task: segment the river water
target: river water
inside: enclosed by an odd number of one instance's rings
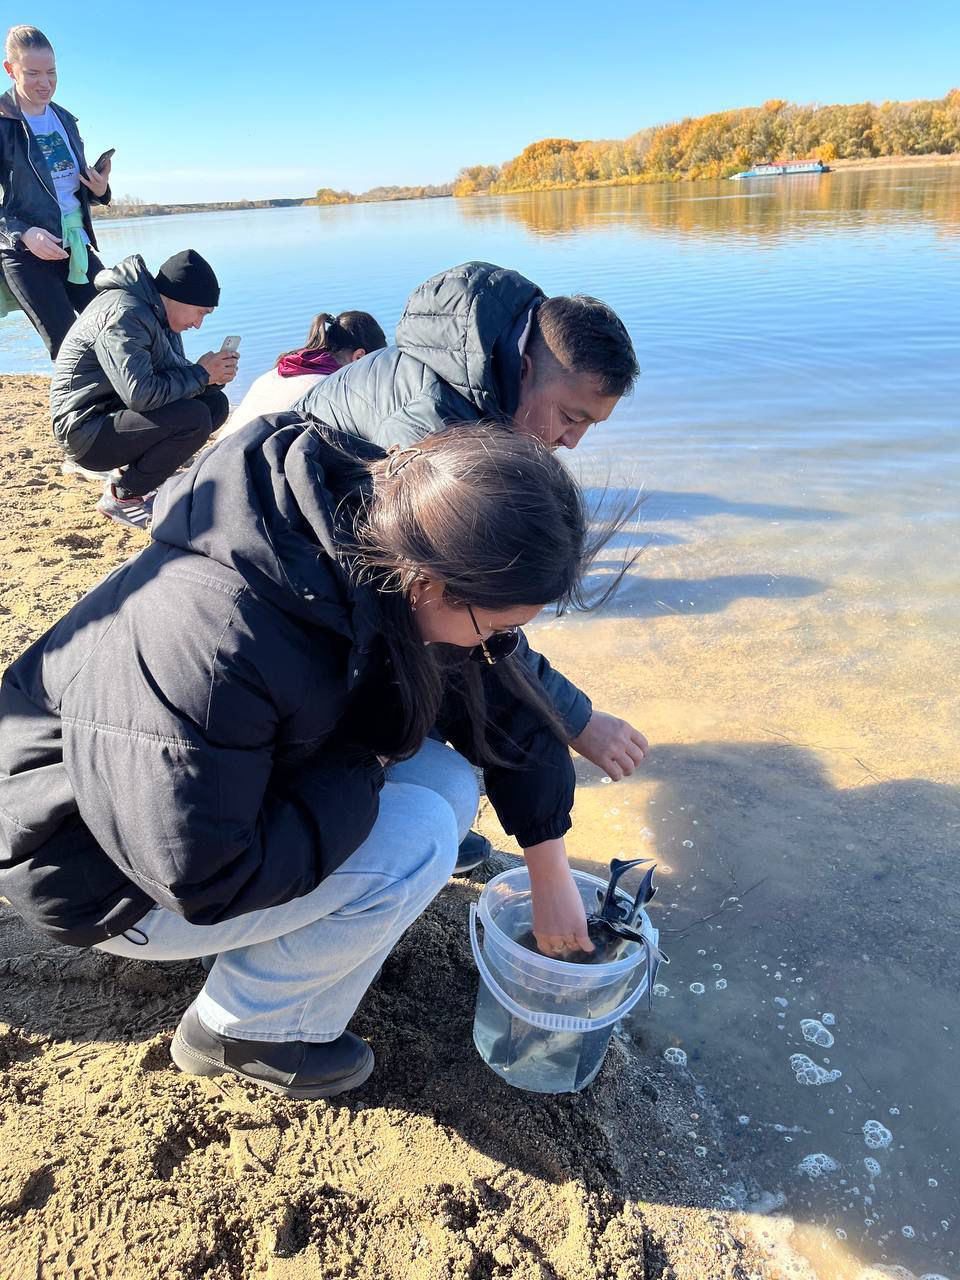
[[[865,1261],[909,1267],[915,1275],[960,1278],[958,1053],[960,758],[957,736],[960,515],[960,167],[938,166],[806,177],[329,208],[193,215],[99,225],[104,261],[139,251],[153,267],[174,250],[193,245],[213,262],[223,284],[222,307],[187,344],[196,356],[231,332],[243,335],[237,393],[304,335],[316,310],[369,309],[389,334],[411,289],[440,268],[475,257],[517,267],[551,293],[585,291],[610,301],[630,327],[644,372],[636,391],[574,456],[587,482],[648,490],[640,529],[619,541],[644,547],[613,606],[599,617],[544,622],[537,642],[605,708],[630,717],[655,745],[643,774],[615,787],[583,763],[571,853],[589,867],[616,855],[656,857],[663,887],[652,911],[671,959],[653,1015],[631,1021],[638,1053],[683,1049],[693,1075],[720,1110],[719,1134],[690,1133],[688,1154],[713,1143],[728,1159],[730,1205],[779,1206],[797,1222],[794,1243],[825,1279],[848,1280]],[[18,316],[0,325],[0,370],[47,372],[36,336]],[[616,549],[596,569],[599,578],[616,564]]]

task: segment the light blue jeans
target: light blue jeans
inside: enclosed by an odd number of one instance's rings
[[[195,1004],[206,1027],[228,1037],[253,1040],[329,1042],[342,1034],[380,966],[404,931],[424,910],[451,876],[460,842],[468,832],[478,806],[478,789],[471,765],[449,747],[429,739],[412,759],[388,767],[377,820],[366,841],[312,892],[295,900],[213,925],[192,925],[167,908],[155,907],[128,932],[141,931],[148,941],[141,945],[122,935],[98,945],[101,951],[130,958],[171,961],[217,953],[218,958]]]

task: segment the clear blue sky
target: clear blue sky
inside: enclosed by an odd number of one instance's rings
[[[642,0],[486,0],[476,3],[364,0],[356,4],[252,4],[247,0],[58,2],[6,10],[6,19],[38,24],[55,45],[60,76],[57,99],[79,116],[90,158],[115,145],[114,191],[164,201],[307,195],[320,186],[361,190],[373,185],[445,182],[463,165],[506,160],[542,136],[623,137],[648,125],[781,97],[794,101],[842,102],[941,96],[960,80],[960,4],[955,0],[794,3],[686,0],[651,5]]]

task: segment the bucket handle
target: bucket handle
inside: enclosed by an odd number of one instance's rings
[[[650,948],[646,949],[648,961],[647,971],[636,989],[614,1010],[594,1018],[579,1017],[529,1010],[517,1002],[502,988],[493,975],[483,956],[477,934],[477,904],[471,904],[469,932],[473,957],[482,980],[497,1000],[509,1013],[533,1026],[544,1030],[562,1032],[587,1033],[611,1026],[629,1012],[648,991]]]

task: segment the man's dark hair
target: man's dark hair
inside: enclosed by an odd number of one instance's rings
[[[528,349],[535,364],[547,353],[568,372],[595,377],[602,395],[620,397],[630,390],[640,372],[632,342],[622,321],[606,303],[585,295],[550,297],[541,304],[535,315]]]

